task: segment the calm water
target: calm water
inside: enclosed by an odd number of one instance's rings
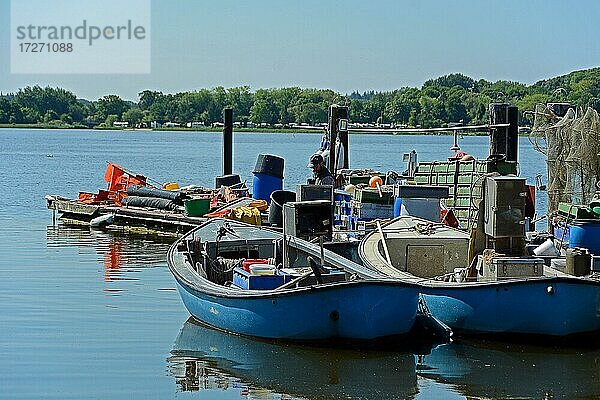
[[[272,344],[223,334],[194,324],[182,305],[164,259],[169,243],[156,238],[105,233],[53,224],[50,211],[45,209],[44,194],[76,195],[79,190],[94,191],[104,186],[103,177],[107,159],[161,181],[211,185],[220,168],[220,133],[0,130],[0,185],[3,189],[0,204],[0,398],[112,399],[149,398],[238,399],[351,398],[517,398],[591,398],[600,397],[600,351],[534,347],[463,341],[420,352],[316,349],[308,347]],[[277,154],[286,158],[285,187],[292,188],[307,177],[306,160],[317,146],[319,135],[244,134],[235,135],[235,171],[251,182],[251,172],[258,152]],[[453,139],[447,136],[378,136],[352,135],[351,140],[351,167],[403,170],[402,153],[417,149],[421,160],[434,160],[448,153]],[[521,174],[530,178],[546,172],[543,158],[521,139]],[[460,147],[478,157],[485,157],[488,145],[486,137],[465,137]],[[537,205],[545,207],[545,198],[540,198]]]

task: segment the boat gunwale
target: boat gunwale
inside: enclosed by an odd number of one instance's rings
[[[351,281],[332,282],[300,287],[295,287],[282,289],[262,290],[252,290],[236,289],[217,284],[202,276],[186,263],[176,259],[176,255],[181,254],[177,248],[178,244],[187,238],[194,235],[196,231],[219,219],[212,219],[190,231],[173,243],[170,247],[167,254],[167,262],[169,269],[179,284],[188,289],[216,298],[238,299],[242,298],[263,299],[283,297],[299,295],[303,295],[307,292],[318,290],[334,290],[351,286],[369,286],[373,285],[402,287],[408,289],[418,289],[418,285],[411,282],[407,282],[385,276],[375,271],[382,278],[373,276]],[[186,270],[193,274],[194,280],[189,279],[180,270]],[[296,244],[304,242],[302,239],[296,238]],[[253,226],[247,224],[239,223],[235,220],[235,224]],[[265,228],[260,228],[276,233],[280,232],[271,231]],[[325,253],[331,252],[325,249]]]
[[[386,265],[385,268],[393,269],[393,274],[386,272],[366,257],[361,257],[365,267],[377,272],[381,273],[402,281],[407,281],[421,286],[425,288],[438,289],[480,289],[498,286],[514,286],[533,283],[538,283],[557,284],[555,283],[584,284],[594,286],[600,286],[600,276],[589,275],[587,276],[577,276],[564,274],[553,276],[544,275],[540,276],[518,277],[493,281],[481,281],[449,282],[428,278],[419,277],[408,272],[400,270],[390,265]],[[363,254],[364,245],[369,239],[381,234],[377,231],[372,231],[366,235],[359,247],[359,255]],[[382,229],[386,227],[398,222],[403,217],[399,217],[381,225]],[[431,224],[442,225],[443,224],[431,221]],[[387,264],[382,255],[377,255]],[[450,231],[455,229],[447,227]],[[380,237],[375,240],[382,241]],[[414,220],[419,218],[409,217]],[[422,220],[426,222],[430,221]]]

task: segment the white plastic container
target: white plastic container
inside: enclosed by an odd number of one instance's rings
[[[273,266],[266,264],[251,264],[249,267],[250,273],[254,274],[255,275],[274,275],[275,273],[275,269]]]
[[[552,239],[547,239],[546,241],[534,249],[533,252],[536,256],[558,256],[560,255],[560,251],[556,248]]]

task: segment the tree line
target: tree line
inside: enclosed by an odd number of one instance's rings
[[[233,107],[235,120],[275,126],[304,123],[313,124],[326,122],[329,104],[349,105],[351,121],[357,123],[375,123],[380,122],[422,127],[442,126],[450,122],[487,123],[488,103],[503,102],[518,106],[523,124],[531,123],[531,116],[522,112],[534,109],[536,103],[565,102],[582,107],[591,106],[600,112],[600,67],[576,72],[528,85],[511,81],[490,82],[482,79],[475,80],[458,72],[427,81],[420,88],[406,87],[389,91],[343,94],[327,89],[306,89],[295,87],[251,90],[248,86],[229,88],[219,87],[170,94],[157,91],[145,90],[139,93],[137,102],[127,101],[112,93],[94,101],[78,99],[74,93],[61,88],[30,86],[20,89],[16,94],[0,95],[0,124],[61,124],[75,126],[112,126],[115,121],[126,121],[131,126],[148,126],[154,121],[161,123],[168,121],[183,124],[190,122],[201,122],[208,125],[222,120],[222,108]]]

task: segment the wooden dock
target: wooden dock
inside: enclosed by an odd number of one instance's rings
[[[50,194],[46,199],[48,209],[53,210],[55,221],[56,213],[60,214],[60,220],[67,224],[89,224],[92,219],[103,215],[112,214],[114,218],[112,223],[105,228],[112,230],[129,230],[143,233],[179,236],[206,221],[205,217],[190,217],[178,212],[134,207],[120,207],[105,205],[83,204],[78,201]]]

